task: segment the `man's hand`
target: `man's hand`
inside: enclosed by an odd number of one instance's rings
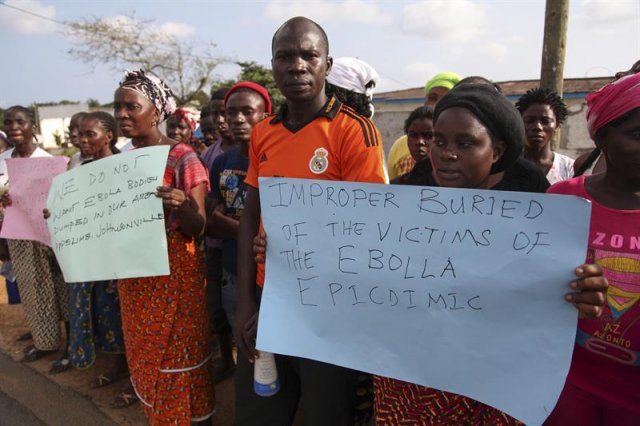
[[[256,343],[257,329],[259,312],[257,304],[249,302],[238,304],[236,312],[236,318],[234,326],[234,331],[236,343],[238,350],[244,350],[250,363],[253,362],[258,356],[258,352],[255,347]]]

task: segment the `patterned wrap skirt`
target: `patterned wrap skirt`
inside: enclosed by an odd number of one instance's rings
[[[50,351],[59,349],[62,338],[61,326],[60,322],[68,320],[68,311],[69,299],[68,286],[65,282],[56,261],[52,249],[39,242],[23,240],[8,240],[9,252],[13,266],[27,324],[33,336],[34,345],[38,350]]]
[[[208,344],[209,326],[206,304],[205,271],[201,255],[197,251],[194,242],[177,231],[169,231],[167,236],[170,268],[170,276],[151,277],[119,280],[118,285],[127,358],[133,386],[140,399],[150,424],[155,425],[167,424],[188,425],[192,422],[209,418],[214,413],[215,401],[212,368],[212,353]]]
[[[496,409],[467,397],[389,378],[374,376],[374,390],[376,421],[376,425],[381,426],[414,425],[424,425],[445,426],[449,425],[488,426],[519,425],[523,424],[504,413]]]
[[[119,299],[117,289],[117,281],[100,281],[98,282],[75,283],[69,284],[69,307],[70,337],[69,341],[70,353],[70,361],[74,367],[82,369],[88,368],[94,364],[97,349],[107,353],[124,354],[124,340],[122,328]]]

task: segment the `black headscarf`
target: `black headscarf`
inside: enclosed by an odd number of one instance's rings
[[[492,166],[491,173],[497,173],[505,170],[515,162],[521,154],[525,137],[524,125],[520,113],[509,101],[492,86],[485,84],[465,84],[456,87],[448,92],[436,105],[434,113],[434,127],[439,116],[444,110],[454,107],[460,107],[468,110],[475,115],[480,122],[485,126],[496,141],[503,141],[505,145],[505,152],[497,162]]]

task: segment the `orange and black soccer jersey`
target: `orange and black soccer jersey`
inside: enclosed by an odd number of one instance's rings
[[[358,182],[383,183],[387,180],[383,165],[382,141],[378,130],[370,120],[357,114],[354,110],[340,103],[336,98],[332,97],[312,121],[298,129],[290,129],[285,125],[281,113],[258,123],[252,131],[249,153],[250,164],[245,183],[258,188],[258,177],[285,177]]]
[[[258,177],[284,177],[356,182],[385,183],[387,179],[383,163],[383,155],[382,140],[376,127],[369,119],[359,115],[352,109],[340,103],[336,98],[332,97],[312,121],[298,129],[290,129],[284,123],[282,113],[262,121],[255,126],[252,131],[249,152],[249,170],[244,182],[258,189]],[[257,264],[257,282],[261,287],[264,282],[264,264]]]

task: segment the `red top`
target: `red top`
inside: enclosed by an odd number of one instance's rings
[[[194,150],[188,145],[184,143],[177,143],[170,149],[163,179],[163,185],[182,190],[188,197],[192,189],[203,182],[206,183],[207,193],[209,190],[209,179],[208,172]],[[179,224],[167,209],[165,209],[165,214],[167,230],[174,230],[179,228]]]

